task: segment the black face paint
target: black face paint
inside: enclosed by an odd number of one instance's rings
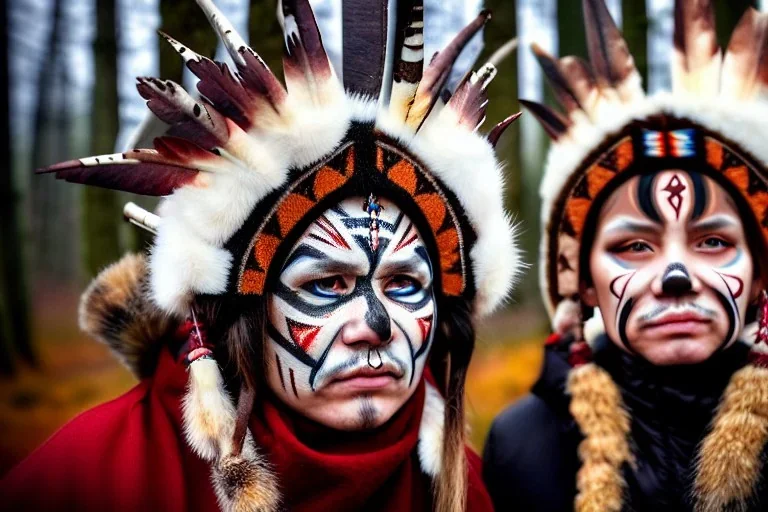
[[[708,200],[706,186],[700,173],[696,172],[690,172],[688,173],[692,181],[694,192],[694,205],[691,220],[695,220],[701,217],[706,207]]]
[[[653,188],[657,173],[653,173],[640,176],[637,192],[637,201],[643,213],[654,222],[661,223],[661,218],[653,199]]]
[[[724,339],[719,348],[719,350],[723,350],[733,336],[736,328],[736,322],[739,317],[738,307],[735,302],[729,300],[726,296],[716,289],[713,289],[716,297],[722,305],[728,316],[728,330]]]
[[[361,367],[380,368],[387,364],[410,385],[419,375],[415,360],[428,352],[434,330],[434,320],[431,262],[421,239],[404,214],[391,205],[386,220],[377,218],[382,233],[376,244],[371,244],[367,219],[350,217],[346,212],[350,210],[346,205],[326,211],[307,231],[288,257],[272,292],[274,299],[267,328],[270,340],[305,368],[296,372],[296,384],[302,397],[334,381],[335,376]],[[341,343],[343,330],[351,321],[364,321],[372,338],[346,339]],[[274,381],[281,390],[291,391],[285,360],[276,359],[281,382]],[[394,324],[396,319],[401,320],[408,330]]]
[[[662,279],[662,290],[665,295],[676,297],[682,296],[692,291],[692,284],[690,275],[684,264],[676,262],[668,265],[664,272]]]
[[[620,314],[618,322],[618,329],[620,338],[623,345],[631,352],[635,352],[631,347],[627,332],[627,324],[634,305],[634,300],[630,297],[623,307]]]

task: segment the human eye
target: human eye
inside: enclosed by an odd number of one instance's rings
[[[302,289],[317,297],[328,299],[337,298],[349,293],[349,286],[344,278],[340,274],[310,281],[301,286]]]
[[[415,279],[411,277],[403,275],[396,275],[386,282],[384,291],[387,296],[396,300],[406,301],[420,294],[423,290],[423,286]]]
[[[696,246],[699,249],[705,252],[719,252],[725,250],[734,246],[735,245],[722,237],[718,236],[707,236],[699,241]]]
[[[618,245],[611,249],[611,252],[618,254],[636,254],[648,252],[653,252],[652,247],[647,242],[640,240],[636,240],[630,242]]]

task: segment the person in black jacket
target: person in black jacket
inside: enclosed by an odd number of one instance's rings
[[[555,333],[548,339],[543,371],[531,394],[501,413],[492,426],[484,453],[484,477],[497,510],[577,511],[664,510],[684,511],[763,510],[768,508],[765,459],[768,440],[768,317],[766,251],[768,236],[768,147],[761,138],[768,128],[768,62],[763,62],[768,16],[749,9],[736,28],[724,56],[716,42],[713,10],[710,2],[676,1],[672,92],[646,97],[629,51],[602,0],[583,1],[591,66],[571,56],[557,60],[533,47],[568,117],[536,103],[525,103],[554,139],[541,188],[546,223],[542,245],[542,288]]]

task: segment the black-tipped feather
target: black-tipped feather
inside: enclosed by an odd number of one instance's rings
[[[497,145],[501,137],[505,132],[508,127],[522,115],[522,111],[509,116],[494,126],[488,134],[487,139],[491,145],[495,148]]]
[[[179,162],[174,162],[151,150],[134,150],[123,154],[107,155],[63,162],[36,172],[41,173],[55,173],[56,178],[70,182],[150,196],[165,196],[171,194],[176,189],[193,181],[199,171],[185,166]]]
[[[582,0],[587,44],[590,60],[593,69],[600,80],[611,86],[615,86],[621,83],[632,74],[636,72],[634,61],[629,51],[628,47],[605,4],[604,0]]]
[[[406,123],[419,129],[429,114],[437,100],[455,62],[462,50],[473,36],[490,20],[491,14],[489,10],[484,10],[469,24],[459,32],[449,44],[440,52],[435,55],[424,73],[415,95],[414,102],[406,118]]]
[[[534,43],[531,48],[551,86],[561,106],[569,113],[574,111],[583,109],[576,94],[572,89],[567,77],[562,72],[560,68],[559,62],[546,52],[538,45]]]
[[[556,141],[566,133],[571,123],[563,116],[549,107],[536,102],[520,99],[519,102],[533,114],[540,123],[550,138]]]

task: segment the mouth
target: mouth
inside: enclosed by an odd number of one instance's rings
[[[651,321],[641,324],[640,329],[647,332],[662,336],[666,335],[673,336],[694,335],[706,332],[712,319],[695,312],[688,311],[684,312],[671,312],[663,314]]]
[[[388,365],[385,365],[377,369],[366,367],[343,373],[335,377],[329,382],[328,387],[336,389],[340,391],[373,391],[384,388],[402,378],[403,375],[394,368]]]

